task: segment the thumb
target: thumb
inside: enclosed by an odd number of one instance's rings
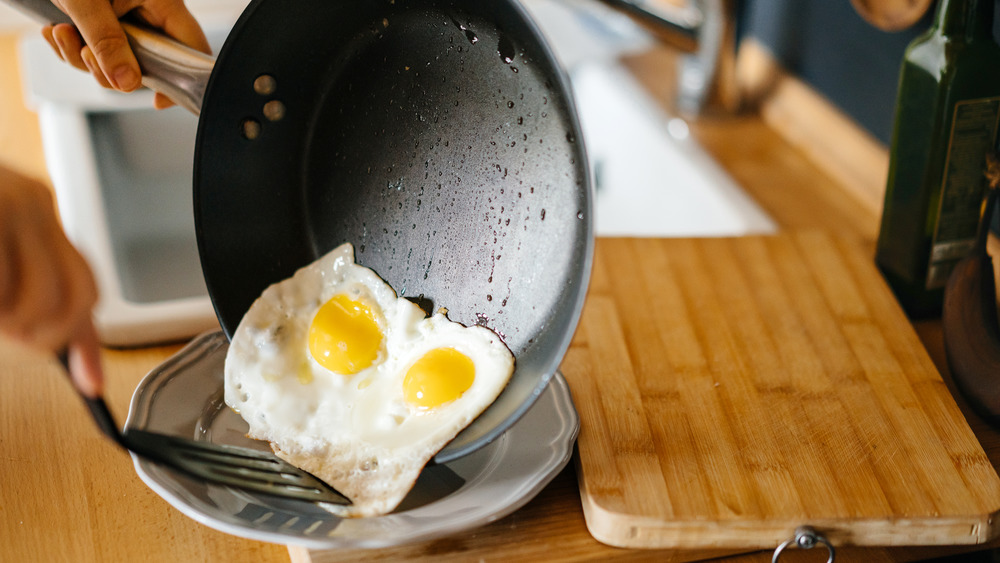
[[[88,319],[76,338],[69,344],[69,372],[74,385],[83,395],[89,398],[99,398],[103,393],[103,370],[101,364],[100,351],[96,334],[92,321]]]

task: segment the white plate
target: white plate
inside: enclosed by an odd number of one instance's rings
[[[568,463],[579,428],[579,419],[564,378],[559,373],[521,420],[490,445],[448,464],[426,467],[415,486],[396,511],[386,516],[360,519],[340,519],[311,503],[283,500],[198,481],[133,455],[137,474],[153,490],[186,515],[203,524],[230,534],[257,540],[316,548],[384,547],[445,536],[489,523],[511,513],[529,501]],[[200,440],[268,450],[267,444],[246,438],[247,424],[223,403],[223,367],[229,340],[219,331],[200,336],[145,377],[134,393],[126,426]]]

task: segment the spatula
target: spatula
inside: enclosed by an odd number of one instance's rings
[[[290,464],[270,453],[234,446],[215,444],[134,429],[120,431],[102,397],[90,398],[77,390],[101,431],[119,445],[131,452],[195,478],[214,483],[289,499],[349,505],[351,501],[316,477]],[[69,375],[70,371],[67,353],[61,352],[56,355]]]

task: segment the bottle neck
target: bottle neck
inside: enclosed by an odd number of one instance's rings
[[[964,37],[970,39],[991,38],[993,25],[995,0],[939,0],[933,26],[936,31],[942,35],[956,37]]]

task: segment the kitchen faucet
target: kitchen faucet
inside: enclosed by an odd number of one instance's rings
[[[704,113],[709,107],[717,105],[729,110],[735,110],[738,104],[737,88],[735,84],[736,28],[735,0],[688,0],[682,5],[670,0],[602,0],[607,4],[632,16],[652,30],[659,40],[683,53],[677,72],[676,108],[682,115],[694,116]]]

